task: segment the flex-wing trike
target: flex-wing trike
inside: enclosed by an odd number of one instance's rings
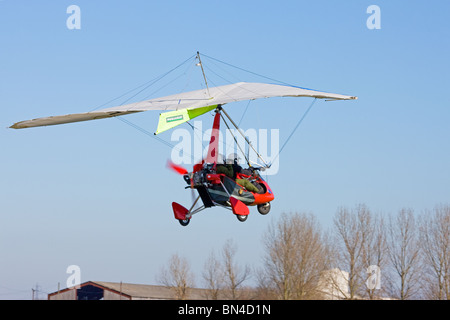
[[[221,106],[235,102],[277,97],[302,97],[315,98],[295,127],[294,132],[317,99],[323,99],[327,101],[350,100],[356,100],[357,97],[314,90],[286,84],[276,84],[245,82],[232,83],[210,88],[207,83],[199,52],[195,59],[196,65],[201,67],[206,87],[202,89],[174,94],[142,101],[134,102],[113,107],[86,112],[37,118],[14,123],[10,128],[19,129],[47,126],[117,117],[153,110],[165,111],[160,114],[157,128],[155,135],[159,134],[209,112],[216,110],[207,158],[195,166],[191,174],[185,169],[174,164],[170,166],[183,176],[190,189],[198,191],[198,196],[189,210],[176,203],[172,203],[175,217],[183,225],[187,225],[194,214],[211,207],[218,206],[230,209],[240,221],[245,221],[249,213],[249,206],[257,206],[260,214],[267,214],[270,210],[270,202],[274,200],[274,196],[268,185],[259,175],[259,170],[271,167],[260,156],[244,136],[246,142],[256,153],[264,165],[259,168],[250,165],[250,160],[246,157],[250,171],[244,172],[233,171],[233,175],[227,174],[219,170],[222,164],[218,162],[218,132],[221,119],[228,128],[227,118],[242,136],[243,134]],[[148,88],[182,65],[179,65],[144,88]],[[147,133],[147,131],[128,121],[122,120],[126,123]],[[204,204],[200,207],[195,208],[200,198]],[[244,150],[239,146],[241,152],[245,158]]]
[[[193,172],[189,172],[185,169],[172,163],[169,163],[170,167],[180,174],[182,174],[184,179],[188,185],[186,189],[197,189],[198,195],[189,209],[175,202],[172,203],[174,215],[182,226],[187,226],[193,215],[202,211],[207,208],[216,207],[214,206],[230,209],[236,216],[239,221],[243,222],[247,220],[250,211],[248,206],[256,206],[259,213],[263,215],[269,213],[271,206],[270,202],[274,200],[274,195],[267,182],[263,180],[258,171],[264,168],[251,166],[247,169],[237,172],[231,174],[221,173],[220,167],[225,165],[217,162],[218,154],[218,137],[222,108],[219,106],[216,111],[207,157],[200,163],[194,165]],[[239,167],[235,161],[234,165],[228,165],[228,168],[234,168],[234,172]],[[200,199],[203,204],[199,208],[195,208]]]

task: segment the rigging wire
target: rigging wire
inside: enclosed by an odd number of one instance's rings
[[[246,137],[244,135],[244,138],[247,142],[253,149],[261,160],[265,163],[265,167],[270,168],[273,163],[279,156],[301,124],[308,114],[314,105],[318,98],[315,98],[307,109],[303,115],[299,120],[294,128],[286,140],[283,144],[278,153],[272,160],[268,165],[257,151],[253,147]],[[290,86],[294,86],[294,85],[272,78],[259,74],[231,64],[204,54],[201,54],[205,57],[212,60],[234,68],[257,76],[286,85]],[[234,122],[230,119],[233,123],[237,130],[242,134],[239,128],[242,121],[245,115],[250,104],[251,100],[250,99],[242,115],[238,125],[234,124]],[[204,66],[215,75],[225,81],[231,84],[231,82],[215,72],[206,65]],[[249,162],[245,154],[241,148],[238,143],[239,150],[240,149],[248,163]],[[226,123],[225,119],[222,116],[222,118],[230,131],[230,129]],[[236,137],[233,135],[234,140],[236,141]],[[219,66],[213,63],[214,65]],[[227,115],[225,111],[225,115]]]
[[[267,162],[266,162],[254,147],[247,137],[235,123],[224,109],[223,108],[221,109],[223,113],[226,116],[241,135],[247,143],[249,147],[249,150],[251,147],[256,154],[259,159],[262,160],[262,161],[266,167],[268,166]],[[250,166],[251,166],[249,161],[247,161],[249,165]],[[244,155],[245,157],[245,154]],[[247,157],[246,158],[247,160]]]
[[[240,125],[244,117],[245,116],[250,104],[252,100],[249,100],[245,109],[238,124],[239,128],[240,126]]]
[[[159,88],[149,94],[143,98],[144,101],[148,99],[155,94],[161,90],[165,88],[176,81],[180,78],[186,75],[184,73],[179,75],[178,76],[171,80],[167,83],[163,85]]]
[[[220,78],[226,82],[230,84],[233,84],[233,82],[225,78],[217,73],[212,69],[210,68],[206,65],[205,64],[205,68],[209,71],[215,75],[219,78]]]
[[[124,101],[121,105],[125,104],[126,103],[133,98],[153,85],[183,65],[193,58],[196,55],[193,55],[175,67],[168,71],[162,75],[154,79],[156,80],[152,81],[146,86],[141,90],[129,98]]]
[[[208,93],[209,89],[207,82],[207,78],[204,72],[202,60],[200,60],[199,51],[197,54],[190,57],[181,63],[165,73],[143,84],[96,108],[95,110],[136,90],[141,88],[143,88],[120,104],[122,105],[126,103],[155,84],[186,63],[194,58],[199,60],[199,64],[202,68],[203,75]],[[265,163],[266,167],[270,168],[273,163],[279,156],[310,111],[318,98],[315,98],[298,122],[280,149],[278,153],[269,164],[266,163],[244,135],[244,138],[253,149],[261,160]],[[160,142],[170,148],[180,151],[181,149],[132,122],[121,117],[117,117],[117,119]],[[231,64],[204,54],[201,55],[212,60],[234,68],[260,77],[286,85],[293,86],[293,85],[282,81],[259,74]],[[229,116],[225,113],[241,135],[243,135],[239,128],[240,125],[249,107],[251,100],[249,100],[245,109],[237,126]],[[221,116],[237,144],[245,159],[249,162],[245,153],[237,142],[236,138],[232,133],[228,125],[223,116]],[[207,66],[204,67],[223,80],[232,83],[218,74]],[[153,94],[172,83],[182,76],[178,76],[167,84],[152,93]],[[195,131],[195,127],[188,122],[188,125]],[[193,159],[194,156],[186,152],[186,155],[189,155]],[[181,151],[185,154],[185,149]],[[214,84],[210,78],[209,80]],[[203,142],[201,138],[202,144],[203,147]]]
[[[251,165],[248,158],[247,157],[244,151],[238,142],[236,137],[232,132],[228,124],[223,116],[222,112],[220,115],[222,119],[229,131],[233,138],[235,142],[245,159],[248,165],[251,166]]]
[[[308,114],[314,105],[317,100],[317,98],[315,98],[310,105],[298,122],[286,140],[283,144],[278,153],[273,159],[269,165],[269,169],[270,168],[274,161],[278,158],[280,154],[284,149],[289,141],[292,137],[296,131]]]
[[[214,66],[221,72],[230,76],[233,80],[233,81],[224,78],[217,73],[213,71],[214,70],[207,67],[209,66],[206,65],[204,66],[224,80],[229,83],[242,82],[243,80],[235,74],[224,68],[224,66],[218,63],[217,63],[211,59],[208,59],[208,63],[209,63]]]
[[[189,156],[193,159],[193,155],[181,148],[177,147],[171,143],[159,137],[153,133],[126,119],[119,117],[115,117],[115,118],[132,127],[145,134],[150,137],[151,137],[165,145],[170,148],[174,150],[181,151],[185,154]]]
[[[171,73],[176,70],[189,61],[193,59],[197,55],[193,55],[170,70],[159,76],[123,94],[118,97],[107,102],[93,110],[93,111],[134,91],[140,88],[145,87],[136,93],[122,102],[121,105],[123,105],[161,80]],[[121,117],[114,117],[117,119],[141,132],[165,145],[170,148],[180,151],[182,150],[171,143],[159,137],[145,129],[134,123],[128,120]],[[152,94],[162,89],[173,82],[182,76],[179,76],[154,92]],[[192,158],[194,156],[184,150],[181,151]]]
[[[125,104],[127,102],[156,83],[160,80],[186,63],[190,60],[191,60],[196,56],[194,55],[193,55],[178,65],[167,72],[144,83],[122,94],[117,97],[110,100],[98,106],[92,110],[91,111],[91,112],[96,110],[107,105],[112,102],[117,100],[145,86],[145,88],[141,90],[120,104],[121,105]]]
[[[205,148],[203,139],[202,138],[203,134],[201,131],[199,136],[198,131],[200,130],[192,124],[189,121],[185,123],[187,124],[191,127],[193,131],[192,131],[199,141],[202,147],[201,152],[202,152],[201,156],[203,159],[203,152]],[[191,155],[192,163],[195,163],[195,160],[194,155]]]
[[[226,65],[237,69],[254,75],[267,79],[273,81],[286,85],[293,86],[293,85],[279,80],[262,75],[252,71],[248,70],[245,69],[231,64],[218,59],[212,57],[205,54],[201,54],[204,56],[208,58]]]

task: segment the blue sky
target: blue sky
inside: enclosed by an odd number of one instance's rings
[[[449,141],[450,98],[447,94],[449,85],[450,27],[448,21],[449,1],[399,1],[221,1],[51,1],[1,0],[0,5],[0,174],[0,299],[29,299],[32,287],[39,284],[44,292],[56,291],[58,282],[65,288],[68,265],[80,265],[82,282],[90,280],[144,283],[156,283],[155,276],[174,252],[189,259],[201,286],[201,269],[210,250],[219,250],[228,238],[237,242],[240,261],[258,268],[263,254],[262,237],[269,224],[283,212],[313,212],[327,229],[338,207],[366,203],[373,211],[388,213],[407,207],[421,211],[449,201],[450,160]],[[116,119],[23,130],[6,129],[14,122],[44,116],[90,111],[173,68],[198,52],[278,80],[308,88],[358,96],[359,101],[317,102],[280,156],[280,171],[268,180],[276,196],[269,216],[260,216],[254,209],[246,223],[240,223],[228,211],[212,209],[195,216],[188,228],[182,228],[173,217],[170,202],[175,201],[188,206],[192,199],[181,178],[164,169],[172,149]],[[242,123],[243,128],[279,129],[282,144],[311,101],[307,99],[284,98],[252,102]],[[155,96],[176,93],[185,88],[196,89],[203,85],[200,70],[193,68],[177,81],[159,90]],[[205,58],[204,63],[208,77],[213,83],[222,84],[209,69],[247,81],[265,81]],[[148,112],[125,118],[153,133],[156,127],[158,114]],[[370,30],[366,27],[367,7],[374,4],[381,8],[381,30]],[[66,8],[73,3],[81,8],[81,30],[68,30]],[[246,103],[227,106],[231,115],[239,120]],[[203,128],[211,127],[211,119],[204,117]],[[124,101],[118,100],[105,106],[113,106]],[[170,133],[161,136],[170,141]]]

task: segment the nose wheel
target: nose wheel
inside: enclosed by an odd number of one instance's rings
[[[178,220],[181,226],[188,226],[190,222],[190,219],[186,219],[182,220]]]

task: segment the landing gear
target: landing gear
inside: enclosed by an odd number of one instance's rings
[[[241,222],[245,222],[247,220],[248,216],[249,215],[236,215],[237,219]]]
[[[257,208],[258,211],[261,215],[265,215],[269,213],[271,208],[271,206],[270,202],[267,203],[258,205]]]
[[[190,221],[190,219],[187,219],[183,220],[178,220],[180,224],[180,225],[185,226],[189,225]]]

